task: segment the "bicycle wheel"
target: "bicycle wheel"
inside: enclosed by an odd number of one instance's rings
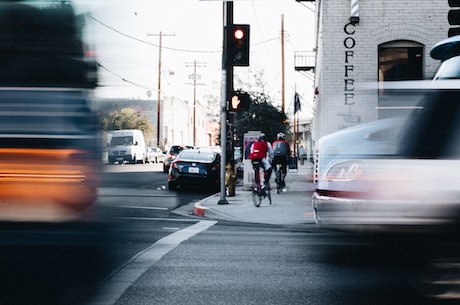
[[[252,198],[253,202],[256,207],[260,207],[261,201],[261,197],[259,195],[259,189],[257,184],[255,183],[253,183],[252,188]]]
[[[282,173],[280,169],[279,168],[276,172],[276,176],[277,190],[277,194],[283,193],[282,192]]]

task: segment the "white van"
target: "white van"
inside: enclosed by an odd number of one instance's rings
[[[116,162],[123,165],[124,161],[131,163],[145,163],[146,148],[143,134],[141,130],[130,129],[128,130],[116,130],[112,132],[112,137],[109,145],[108,158],[109,164],[113,164]]]

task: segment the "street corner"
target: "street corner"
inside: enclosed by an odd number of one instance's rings
[[[206,212],[207,208],[207,207],[202,206],[200,202],[194,204],[193,214],[196,216],[205,217]]]
[[[210,196],[193,204],[193,215],[201,217],[206,217],[210,218],[215,217],[215,213],[208,207],[211,206],[217,206],[219,202],[220,195],[218,193]]]

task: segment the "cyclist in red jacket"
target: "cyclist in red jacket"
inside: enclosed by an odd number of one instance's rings
[[[270,159],[273,159],[273,151],[272,147],[270,143],[266,141],[265,135],[261,135],[258,140],[252,144],[250,153],[249,157],[252,161],[257,160],[261,161],[263,166],[264,172],[264,177],[267,187],[270,188],[269,183],[272,171],[271,165],[267,158],[267,154]]]

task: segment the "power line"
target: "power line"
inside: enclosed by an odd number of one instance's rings
[[[91,16],[89,16],[89,18],[103,26],[123,36],[134,40],[141,43],[154,47],[159,47],[159,45],[136,37],[125,33],[104,23],[96,18]],[[220,50],[213,51],[201,50],[197,50],[183,49],[175,48],[164,46],[162,46],[163,49],[167,49],[173,51],[181,52],[194,53],[218,53],[223,52]]]
[[[111,26],[110,26],[96,18],[92,16],[87,16],[92,20],[97,23],[113,31],[122,36],[153,47],[159,47],[159,45],[145,40],[140,39],[136,37],[125,33]],[[154,90],[153,88],[131,81],[122,76],[123,75],[118,74],[104,65],[98,62],[98,66],[113,75],[117,77],[124,82],[125,82],[134,86],[148,90]],[[162,46],[163,49],[167,49],[173,51],[181,52],[198,53],[215,53],[222,52],[221,50],[217,51],[202,51],[181,49],[168,47],[166,46]],[[279,37],[274,37],[258,43],[253,44],[253,48],[270,42],[279,39]]]
[[[115,28],[108,25],[103,22],[92,16],[89,16],[89,18],[103,26],[127,38],[132,39],[138,42],[154,47],[159,47],[159,45],[136,37],[125,33]],[[182,49],[164,46],[161,48],[165,49],[178,52],[197,53],[220,53],[223,51],[221,50],[198,50]],[[272,41],[277,39],[278,41],[279,37],[275,37],[256,43],[252,44],[253,47],[256,47]]]
[[[125,82],[135,86],[141,88],[148,90],[155,90],[150,87],[145,86],[134,82],[129,80],[122,76],[116,73],[102,64],[98,62],[97,65],[101,68]]]

